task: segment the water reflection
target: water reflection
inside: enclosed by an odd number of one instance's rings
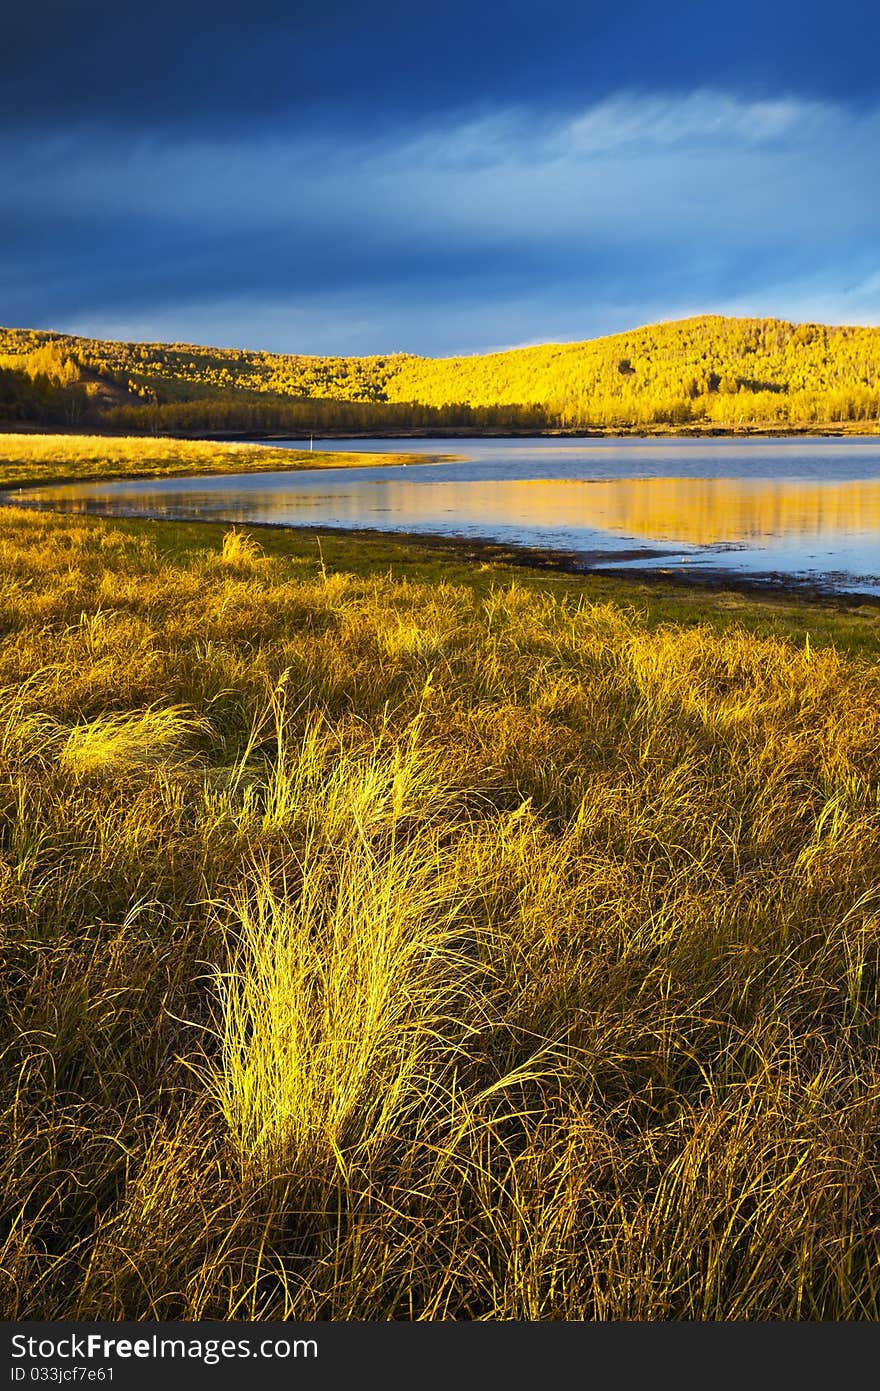
[[[402,470],[387,467],[80,485],[33,491],[34,503],[75,511],[228,520],[233,522],[376,529],[478,536],[510,543],[577,551],[593,561],[629,557],[635,552],[664,552],[666,562],[717,566],[730,570],[816,576],[836,572],[840,587],[880,589],[880,451],[874,477],[845,477],[849,462],[844,459],[836,477],[725,477],[540,477],[524,462],[519,477],[488,475],[475,465],[427,466]],[[516,472],[515,449],[508,441],[506,473]]]
[[[605,481],[582,485],[587,495],[580,504],[586,514],[602,526],[657,541],[676,541],[702,546],[787,537],[824,536],[873,530],[880,533],[880,481],[815,484],[791,480],[658,479]],[[541,507],[552,506],[552,500],[541,498]],[[573,496],[570,505],[580,505]]]

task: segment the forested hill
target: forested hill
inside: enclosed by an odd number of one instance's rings
[[[240,430],[255,433],[457,428],[501,430],[619,428],[706,425],[728,428],[761,425],[818,426],[843,422],[880,423],[880,329],[790,323],[777,320],[708,316],[656,325],[580,343],[543,345],[484,355],[434,359],[402,354],[357,358],[330,358],[163,344],[108,342],[39,331],[0,328],[0,422],[78,425],[121,431],[211,432]]]

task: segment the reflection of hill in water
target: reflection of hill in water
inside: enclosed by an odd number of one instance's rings
[[[446,516],[451,526],[455,518],[475,524],[492,522],[553,528],[576,527],[621,532],[649,539],[707,545],[772,537],[880,531],[880,480],[822,484],[790,480],[662,479],[584,481],[500,481],[412,485],[394,482],[382,485],[382,504],[412,523]]]
[[[132,486],[98,484],[39,490],[42,501],[75,510],[150,512],[167,515],[224,517],[230,520],[451,531],[467,526],[489,535],[502,528],[604,532],[656,541],[703,545],[767,541],[770,537],[842,536],[880,532],[880,480],[824,482],[790,480],[670,478],[595,480],[467,480],[439,482],[417,477],[410,471],[397,478],[285,476],[255,486],[255,479],[169,480],[156,489],[144,481]]]
[[[813,482],[719,479],[652,479],[603,482],[586,485],[590,500],[585,504],[591,515],[602,514],[602,526],[660,540],[676,539],[696,544],[736,542],[776,535],[814,535],[880,530],[880,481],[817,484]]]

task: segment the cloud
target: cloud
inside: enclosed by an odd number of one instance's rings
[[[837,0],[831,12],[825,0],[743,0],[707,11],[705,0],[629,0],[625,7],[562,0],[508,0],[444,0],[443,5],[413,5],[410,0],[385,0],[377,7],[350,0],[323,0],[319,6],[264,0],[256,10],[235,0],[152,0],[149,5],[119,4],[117,0],[42,0],[41,4],[5,6],[3,34],[6,63],[0,91],[2,126],[17,133],[90,123],[105,132],[225,135],[264,131],[270,126],[376,132],[519,105],[537,114],[573,114],[624,90],[680,97],[701,85],[773,102],[780,92],[857,107],[876,98],[880,11],[861,0]]]
[[[701,88],[678,96],[620,92],[575,112],[535,117],[522,105],[418,128],[342,136],[289,129],[227,137],[110,134],[92,127],[1,141],[0,158],[11,216],[0,230],[4,300],[22,322],[64,327],[141,324],[144,336],[255,343],[257,325],[266,328],[263,346],[305,351],[474,350],[513,341],[582,337],[657,318],[745,303],[794,318],[819,303],[863,322],[878,317],[876,230],[880,202],[874,170],[880,139],[880,111],[791,96],[755,100]]]

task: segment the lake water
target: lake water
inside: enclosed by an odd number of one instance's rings
[[[404,467],[383,465],[355,468],[96,483],[31,490],[6,500],[68,511],[161,518],[226,520],[238,524],[349,528],[450,535],[567,553],[584,566],[653,568],[673,573],[724,574],[819,584],[846,591],[880,595],[880,436],[848,439],[699,439],[329,440],[314,444],[316,449],[456,455],[455,460]],[[303,440],[290,440],[286,447],[303,449]]]

